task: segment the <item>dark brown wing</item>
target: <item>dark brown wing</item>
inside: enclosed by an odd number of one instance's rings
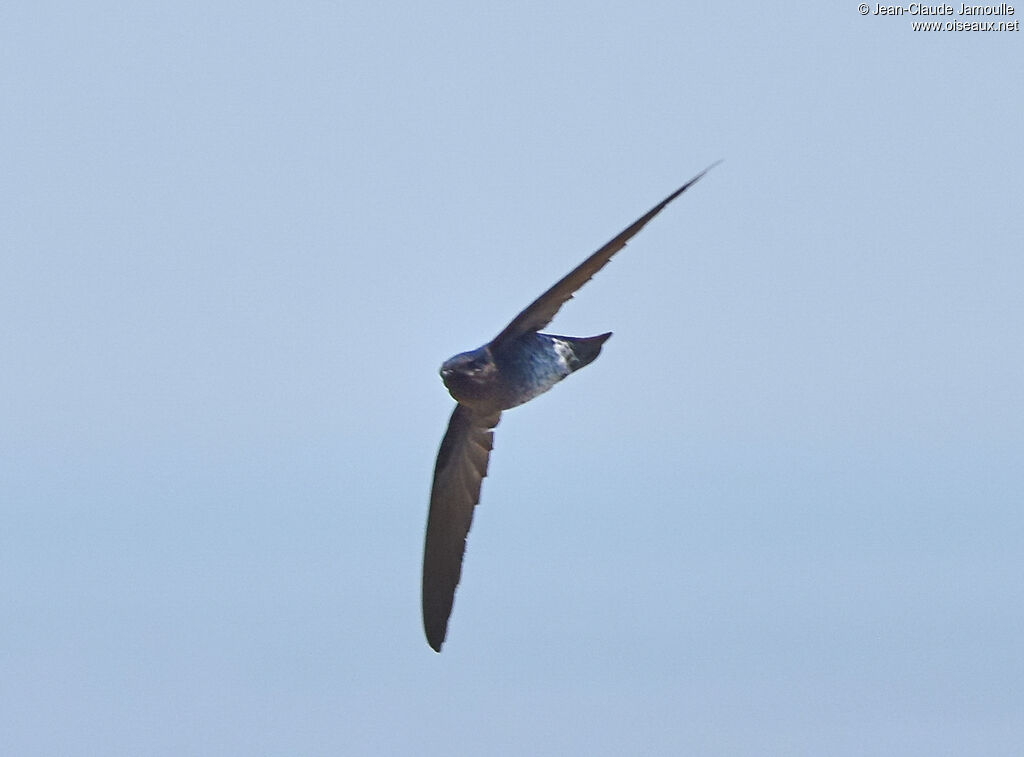
[[[700,179],[714,166],[717,161],[674,192],[597,251],[543,294],[513,319],[503,331],[493,340],[492,345],[497,348],[503,343],[517,338],[528,332],[536,331],[547,326],[564,303],[581,287],[588,281],[637,233],[667,205]]]
[[[500,420],[500,411],[482,417],[460,403],[453,412],[436,461],[426,533],[422,585],[422,606],[424,627],[428,643],[438,653],[445,638],[455,592],[460,579],[462,560],[475,506],[479,501],[482,480],[486,475],[494,428]]]

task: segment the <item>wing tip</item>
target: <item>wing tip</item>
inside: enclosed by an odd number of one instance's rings
[[[696,183],[702,178],[711,170],[723,162],[725,159],[719,159],[714,162],[701,171],[684,184],[667,198],[659,208],[659,210],[688,189]]]
[[[427,643],[434,652],[439,654],[446,638],[447,628],[447,618],[443,625],[438,626],[436,623],[429,623],[426,617],[424,619],[424,630]]]

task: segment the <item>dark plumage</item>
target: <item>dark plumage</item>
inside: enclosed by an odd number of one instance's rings
[[[494,427],[498,424],[502,411],[524,403],[546,391],[573,372],[594,361],[611,333],[585,338],[550,335],[537,332],[549,324],[562,305],[662,209],[702,177],[710,167],[687,182],[584,261],[520,313],[491,342],[475,350],[458,354],[443,363],[440,373],[444,383],[457,403],[439,450],[434,473],[425,544],[422,591],[424,627],[429,645],[438,653],[444,641],[461,570],[467,536],[492,447]]]

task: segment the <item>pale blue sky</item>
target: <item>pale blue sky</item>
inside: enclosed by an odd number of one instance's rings
[[[644,754],[757,755],[1016,755],[1024,732],[1024,408],[1021,33],[913,33],[910,18],[861,17],[855,3],[697,6],[678,3],[13,3],[0,10],[0,350],[0,752],[13,755]],[[560,313],[550,330],[575,336],[615,331],[597,363],[501,421],[444,653],[428,650],[419,620],[419,573],[431,467],[452,403],[435,372],[444,358],[489,340],[530,300],[684,180],[720,157],[726,161],[661,215]]]

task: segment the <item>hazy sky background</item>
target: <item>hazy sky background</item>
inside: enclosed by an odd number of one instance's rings
[[[1024,732],[1024,262],[1023,33],[912,32],[910,18],[861,17],[854,1],[797,5],[652,3],[78,3],[12,2],[0,11],[0,753],[13,755],[646,754],[755,755],[1018,755]],[[436,373],[445,357],[488,341],[531,299],[682,182],[718,158],[725,161],[653,222],[559,314],[550,331],[580,336],[615,331],[598,362],[534,402],[504,415],[443,654],[428,650],[419,621],[420,560],[432,464],[452,404]]]

